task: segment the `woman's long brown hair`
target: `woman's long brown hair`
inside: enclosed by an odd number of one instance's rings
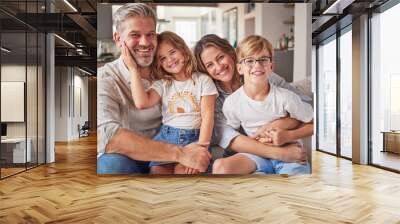
[[[208,74],[207,69],[206,69],[204,64],[201,59],[201,55],[204,50],[205,49],[211,46],[216,48],[219,49],[232,58],[233,62],[237,64],[237,56],[235,50],[229,43],[226,39],[221,38],[218,36],[214,34],[210,34],[203,36],[196,44],[194,50],[194,55],[196,59],[199,72],[204,72],[202,73]],[[233,79],[232,83],[236,82],[240,83],[240,76],[236,68],[236,66],[234,63],[233,67],[234,71]]]

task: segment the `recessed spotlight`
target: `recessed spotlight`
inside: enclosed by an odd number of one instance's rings
[[[79,70],[84,73],[89,75],[93,75],[87,71],[82,69],[78,67]]]
[[[1,51],[3,51],[7,53],[10,53],[12,51],[4,47],[1,47],[1,49],[0,47]]]
[[[75,45],[74,45],[70,42],[60,36],[56,34],[53,35],[68,45],[74,48],[75,48]]]
[[[322,14],[342,14],[344,9],[354,2],[356,0],[336,0],[325,10],[324,11]]]
[[[64,1],[73,11],[78,12],[78,10],[69,2],[67,1],[69,0],[64,0]]]

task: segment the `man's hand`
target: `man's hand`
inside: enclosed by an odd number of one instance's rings
[[[125,42],[124,41],[121,47],[121,52],[122,58],[129,71],[134,72],[136,73],[138,68],[137,64]]]
[[[185,167],[185,174],[193,175],[194,174],[198,174],[201,172],[198,170],[193,168]],[[203,143],[199,142],[197,144],[204,147],[208,148],[210,143],[208,142]]]
[[[207,169],[210,162],[211,156],[209,152],[206,147],[194,143],[187,145],[183,148],[179,157],[178,160],[179,163],[186,167],[195,169],[199,171],[200,172],[205,172]]]
[[[307,162],[307,154],[305,149],[300,145],[296,143],[292,143],[294,144],[289,144],[286,146],[282,147],[282,152],[281,157],[279,160],[286,162],[294,162],[304,164]]]

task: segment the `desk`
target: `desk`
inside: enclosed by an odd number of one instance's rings
[[[383,148],[382,152],[390,152],[398,154],[400,154],[400,131],[384,131],[380,133],[383,133]]]
[[[28,143],[26,149],[26,153],[25,150],[25,138],[8,138],[4,139],[1,139],[1,155],[2,159],[5,159],[6,163],[20,163],[31,162],[31,148],[32,142],[30,138],[27,138],[26,142]],[[27,159],[27,161],[24,160]]]

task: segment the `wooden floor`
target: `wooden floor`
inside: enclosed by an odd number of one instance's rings
[[[56,163],[39,167],[0,181],[0,223],[172,223],[343,223],[400,223],[400,175],[368,166],[352,165],[350,161],[341,159],[318,152],[313,153],[313,175],[287,177],[279,176],[241,176],[219,177],[162,177],[118,176],[96,176],[96,141],[95,136],[66,144],[56,144]]]
[[[397,154],[389,152],[382,152],[379,150],[377,150],[373,152],[373,156],[372,159],[373,163],[379,165],[391,168],[396,170],[400,170],[400,154]]]
[[[18,173],[26,170],[26,168],[25,167],[21,168],[22,167],[18,167],[16,168],[0,168],[1,170],[1,176],[2,178]]]

